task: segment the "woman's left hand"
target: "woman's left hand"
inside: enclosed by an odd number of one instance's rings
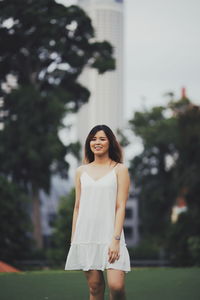
[[[108,258],[109,263],[114,263],[116,259],[117,260],[118,260],[120,256],[119,251],[120,253],[120,242],[119,240],[115,240],[113,239],[109,247],[108,252],[109,260]]]

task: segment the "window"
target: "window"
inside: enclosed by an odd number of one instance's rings
[[[133,228],[129,226],[125,226],[124,229],[125,238],[129,238],[127,239],[133,238]]]
[[[48,214],[48,222],[50,227],[52,227],[54,224],[56,217],[56,213],[52,212]]]
[[[133,209],[131,208],[126,208],[126,214],[125,215],[127,219],[129,219],[133,218]]]

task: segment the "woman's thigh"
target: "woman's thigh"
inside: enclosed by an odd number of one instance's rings
[[[125,272],[121,270],[111,269],[107,269],[107,282],[110,289],[120,290],[125,288]]]

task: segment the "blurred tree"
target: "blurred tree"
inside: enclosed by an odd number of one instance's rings
[[[31,223],[26,212],[28,209],[29,200],[19,188],[19,187],[12,183],[7,181],[4,177],[0,176],[0,218],[1,222],[0,229],[0,259],[9,263],[14,262],[19,259],[23,259],[27,258],[31,248],[32,242],[30,237],[31,229]]]
[[[121,131],[123,130],[118,129],[117,132],[118,138],[121,146],[123,147],[127,147],[130,143],[127,136],[124,132]]]
[[[95,42],[94,37],[94,31],[90,20],[83,10],[75,6],[65,7],[51,0],[32,1],[34,0],[22,0],[17,3],[13,0],[1,0],[0,5],[0,92],[1,99],[0,112],[0,174],[7,177],[27,190],[32,197],[33,211],[34,236],[37,241],[38,247],[42,247],[42,242],[40,218],[39,188],[49,192],[50,177],[55,171],[62,176],[67,176],[68,164],[65,160],[65,156],[70,150],[78,155],[77,149],[78,144],[66,147],[61,142],[58,137],[57,132],[63,125],[62,121],[66,113],[75,112],[89,99],[89,91],[78,82],[78,78],[84,67],[88,66],[98,69],[99,73],[114,69],[114,60],[112,56],[112,46],[107,42]]]
[[[178,191],[184,190],[184,195],[187,206],[187,211],[178,218],[178,222],[171,225],[169,233],[168,247],[173,261],[176,265],[189,265],[193,264],[200,265],[200,240],[199,236],[200,232],[200,202],[199,198],[200,188],[200,155],[199,157],[200,149],[200,107],[191,103],[185,96],[180,101],[171,104],[177,118],[178,130],[178,139],[177,148],[178,154],[175,167],[174,165],[174,182],[176,183]]]
[[[200,192],[200,177],[197,175],[200,174],[200,115],[200,107],[191,103],[189,103],[184,109],[178,113],[178,124],[179,138],[178,149],[179,155],[177,160],[176,169],[176,178],[179,188],[185,188],[186,192],[186,197],[187,203],[193,222],[196,222],[195,228],[198,229],[192,234],[198,235],[200,232],[200,202],[199,198]]]
[[[174,262],[181,264],[197,263],[199,257],[197,254],[200,245],[198,236],[200,231],[200,203],[199,199],[200,187],[200,180],[198,175],[200,172],[200,107],[191,103],[185,95],[178,101],[171,101],[167,107],[155,107],[148,111],[142,112],[136,112],[133,118],[130,122],[131,129],[141,138],[144,149],[141,154],[135,157],[131,162],[131,166],[130,171],[135,180],[135,184],[139,189],[139,198],[141,225],[141,230],[143,237],[149,238],[150,237],[156,238],[161,245],[167,247]],[[177,199],[180,194],[184,194],[188,210],[179,218],[177,223],[171,225],[171,210]]]
[[[58,213],[53,225],[54,230],[51,239],[51,247],[48,251],[48,258],[55,264],[59,264],[64,262],[66,258],[70,245],[72,222],[73,210],[75,198],[75,191],[73,188],[71,191],[66,197],[62,197],[61,200],[58,211]]]
[[[141,231],[144,236],[153,235],[163,240],[169,223],[171,209],[175,195],[175,191],[172,182],[172,171],[168,164],[167,159],[174,160],[176,153],[176,148],[175,146],[177,133],[176,128],[177,126],[175,116],[166,117],[167,108],[161,107],[155,107],[150,110],[143,112],[136,112],[133,118],[130,122],[131,129],[142,139],[144,149],[142,153],[134,158],[131,162],[130,172],[134,178],[136,186],[140,188],[139,198],[141,225]],[[169,183],[171,184],[169,189]]]

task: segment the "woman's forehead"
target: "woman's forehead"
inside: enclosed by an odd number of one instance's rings
[[[94,136],[95,137],[107,137],[104,131],[102,130],[101,130],[97,132],[96,133]]]

